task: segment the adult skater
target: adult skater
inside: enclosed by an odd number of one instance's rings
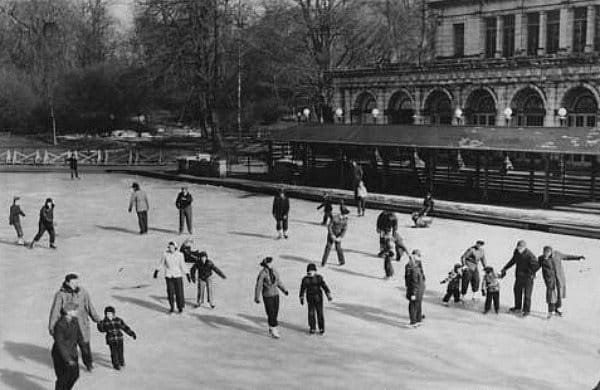
[[[181,314],[185,305],[183,281],[183,275],[186,275],[188,282],[191,281],[190,275],[185,265],[183,254],[177,250],[177,243],[170,241],[166,250],[162,255],[152,277],[156,279],[160,270],[164,270],[167,294],[170,307],[169,314],[174,313],[174,308],[176,303],[178,309],[178,313]]]
[[[79,371],[77,345],[83,350],[84,341],[77,317],[78,307],[74,302],[69,302],[62,308],[60,318],[57,320],[51,332],[54,338],[54,342],[51,353],[52,360],[57,379],[55,383],[55,390],[71,390],[79,377]]]
[[[423,319],[422,308],[422,301],[425,289],[425,277],[422,264],[421,253],[419,249],[413,250],[405,267],[405,277],[406,297],[409,301],[409,312],[410,322],[409,326],[416,327],[420,325]]]
[[[96,323],[101,320],[94,307],[87,291],[79,285],[79,278],[77,274],[71,273],[66,275],[63,283],[61,287],[54,297],[50,312],[49,321],[49,331],[52,336],[57,322],[60,319],[61,311],[64,311],[68,304],[75,304],[77,307],[77,316],[79,325],[84,342],[80,345],[83,362],[87,371],[92,371],[93,367],[93,361],[90,343],[90,328],[89,319]]]
[[[517,313],[521,311],[524,317],[529,315],[531,308],[531,296],[533,291],[535,275],[540,266],[538,260],[534,254],[527,248],[527,243],[523,240],[519,240],[511,258],[506,265],[502,268],[501,273],[502,278],[506,275],[506,271],[514,265],[516,266],[515,275],[515,281],[513,290],[514,294],[514,306],[508,310],[513,313]]]
[[[420,228],[429,227],[433,219],[427,217],[433,211],[434,205],[434,201],[430,192],[427,193],[424,199],[422,208],[418,211],[412,213],[411,219],[412,219],[415,227]]]
[[[360,182],[363,181],[364,175],[362,167],[354,160],[351,162],[352,174],[352,185],[353,187],[355,200],[358,200],[358,187]]]
[[[543,254],[538,258],[542,271],[543,278],[546,286],[546,300],[548,307],[548,311],[547,318],[550,319],[554,313],[555,315],[562,316],[560,309],[562,305],[562,299],[566,297],[566,279],[563,268],[562,261],[583,260],[586,258],[580,255],[567,255],[555,250],[550,246],[543,247]]]
[[[376,222],[376,230],[379,235],[379,242],[380,250],[378,254],[379,257],[383,257],[385,250],[385,238],[389,231],[396,232],[398,228],[398,220],[396,216],[392,211],[384,210],[379,215]]]
[[[276,227],[278,234],[278,239],[284,238],[288,239],[288,218],[290,207],[289,198],[287,197],[283,188],[280,188],[277,195],[274,197],[272,209],[272,214],[276,221]]]
[[[132,185],[133,191],[131,195],[128,211],[131,212],[134,206],[136,211],[140,230],[140,234],[148,234],[148,216],[149,204],[147,196],[145,191],[141,190],[139,185],[136,181]]]
[[[17,244],[22,245],[24,244],[23,237],[23,233],[20,220],[21,216],[25,217],[25,213],[21,209],[18,203],[20,199],[17,195],[13,199],[13,203],[10,208],[9,213],[9,225],[13,226],[16,232],[17,236]]]
[[[313,262],[307,265],[307,275],[302,278],[299,295],[300,304],[304,306],[304,297],[306,294],[306,299],[308,306],[308,315],[309,333],[313,335],[316,331],[316,326],[318,323],[319,334],[323,335],[325,331],[325,324],[323,312],[323,291],[330,302],[332,299],[330,290],[321,275],[317,274],[317,267]],[[315,321],[315,316],[316,315],[317,321]]]
[[[337,252],[338,261],[340,266],[345,264],[345,259],[341,243],[347,229],[348,219],[347,215],[348,215],[350,211],[346,207],[343,207],[340,214],[334,215],[328,227],[327,241],[322,258],[322,267],[326,265],[330,252],[331,246],[335,244],[336,254]]]
[[[55,241],[55,234],[53,218],[53,211],[55,206],[51,198],[47,198],[43,206],[40,210],[38,226],[38,231],[36,235],[30,243],[28,247],[32,249],[37,241],[39,241],[43,234],[47,231],[49,235],[49,247],[56,250]]]
[[[278,316],[280,300],[278,290],[281,290],[286,296],[290,293],[283,284],[278,273],[272,266],[273,258],[271,257],[265,257],[260,264],[262,268],[258,275],[258,276],[255,288],[255,303],[260,304],[260,296],[262,295],[265,309],[268,319],[269,333],[272,337],[277,339],[280,338],[280,334],[278,330]]]
[[[358,216],[363,216],[365,215],[366,205],[366,198],[368,194],[368,192],[366,186],[362,180],[358,183],[357,188],[357,210]]]
[[[330,197],[328,194],[324,194],[321,203],[317,208],[319,211],[322,207],[323,209],[323,214],[322,225],[327,225],[328,221],[330,221],[332,217],[332,213],[333,209],[332,202]]]
[[[75,178],[79,179],[78,172],[78,158],[77,151],[72,151],[74,152],[70,152],[69,158],[67,158],[67,162],[69,163],[71,179],[73,180]]]
[[[184,223],[186,224],[188,233],[191,235],[192,233],[192,203],[193,199],[191,194],[188,192],[188,188],[184,186],[178,194],[175,204],[179,212],[179,234],[183,234],[184,228]]]
[[[461,257],[461,262],[463,266],[462,281],[462,288],[461,292],[464,301],[470,284],[472,291],[472,299],[475,300],[475,294],[479,289],[481,279],[479,269],[479,262],[483,268],[487,267],[484,249],[483,250],[484,242],[485,241],[479,240],[474,245],[467,249]]]

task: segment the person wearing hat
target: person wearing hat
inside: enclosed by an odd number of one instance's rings
[[[263,301],[268,320],[268,331],[271,336],[276,339],[280,338],[280,334],[278,330],[278,316],[280,300],[279,299],[279,289],[287,296],[289,293],[285,286],[284,286],[278,273],[273,267],[273,257],[265,257],[260,264],[262,268],[258,275],[255,290],[255,303],[260,304],[260,297],[262,296]]]
[[[321,275],[317,274],[317,267],[313,262],[307,265],[307,275],[302,278],[299,296],[300,304],[304,306],[304,299],[305,295],[308,306],[308,315],[309,333],[313,335],[316,331],[316,324],[318,324],[319,334],[323,335],[325,331],[325,325],[323,311],[323,291],[329,301],[332,301],[330,290]],[[315,314],[317,320],[315,322]]]
[[[178,309],[178,313],[181,314],[185,305],[183,282],[183,275],[186,275],[188,281],[192,281],[186,268],[183,254],[177,250],[177,245],[174,241],[170,241],[166,250],[162,255],[159,262],[156,267],[153,276],[156,279],[160,270],[164,270],[167,294],[170,307],[169,314],[174,313],[174,308],[176,303]]]
[[[500,284],[498,278],[500,275],[497,274],[491,266],[485,266],[484,269],[484,274],[482,286],[482,295],[486,296],[484,307],[484,314],[487,314],[491,308],[493,302],[494,310],[497,315],[499,311],[500,301]]]
[[[278,233],[278,239],[284,238],[288,239],[288,218],[290,207],[289,198],[287,197],[283,188],[280,188],[278,192],[275,196],[273,201],[272,212],[273,216],[276,221],[276,229]]]
[[[323,268],[326,264],[331,250],[331,246],[335,244],[335,247],[338,258],[339,265],[345,265],[345,260],[343,250],[341,244],[342,239],[346,233],[348,221],[348,215],[350,211],[345,206],[341,208],[341,213],[333,216],[328,226],[327,242],[325,248],[322,258],[322,264]]]
[[[124,357],[123,332],[130,336],[135,340],[137,339],[136,333],[132,330],[127,325],[122,319],[116,316],[115,308],[111,306],[107,306],[104,310],[105,318],[98,323],[97,326],[98,331],[102,333],[106,333],[106,342],[109,347],[111,355],[111,359],[114,369],[119,370],[125,366]]]
[[[55,295],[51,306],[49,320],[49,332],[53,336],[55,326],[60,317],[61,313],[68,304],[75,304],[77,307],[77,316],[83,339],[83,343],[80,345],[83,362],[87,371],[93,370],[93,362],[90,341],[90,328],[89,319],[96,323],[101,320],[95,309],[88,292],[79,285],[79,278],[77,274],[70,273],[66,275],[61,287]]]
[[[562,316],[560,309],[562,306],[562,299],[566,297],[566,279],[562,261],[585,260],[585,257],[580,255],[568,255],[555,250],[550,246],[544,246],[542,255],[537,258],[542,270],[543,277],[546,287],[546,300],[548,307],[548,311],[547,318],[550,319],[554,313],[555,315]]]
[[[69,156],[67,159],[68,164],[69,162],[71,179],[73,180],[74,178],[81,179],[78,175],[78,152],[76,151],[69,151]]]
[[[410,327],[418,327],[421,323],[424,317],[422,313],[422,301],[425,290],[425,277],[422,264],[421,253],[419,249],[413,250],[405,267],[405,277],[406,297],[409,301],[409,308]]]
[[[461,262],[463,266],[462,283],[462,290],[461,292],[464,300],[470,284],[472,291],[472,299],[475,300],[475,293],[479,290],[480,284],[479,262],[484,269],[487,265],[486,262],[485,253],[483,247],[485,243],[481,240],[477,240],[475,244],[466,250],[464,254],[461,257]]]
[[[36,242],[40,240],[43,234],[47,231],[49,235],[49,245],[51,249],[56,249],[55,242],[55,234],[53,218],[53,211],[55,206],[51,198],[47,198],[43,206],[40,210],[39,220],[38,225],[38,231],[36,235],[30,243],[28,247],[31,249],[33,248]]]
[[[17,244],[22,245],[24,244],[23,237],[23,233],[20,220],[21,216],[25,217],[25,213],[21,209],[18,203],[21,197],[15,196],[13,199],[13,203],[10,208],[9,213],[9,225],[13,226],[17,234],[18,239]]]
[[[142,190],[137,182],[133,182],[132,187],[133,191],[131,195],[128,210],[130,213],[134,207],[136,211],[138,218],[138,222],[140,230],[140,234],[148,234],[148,216],[149,204],[148,199],[146,193]]]
[[[448,306],[448,302],[452,296],[454,299],[454,303],[458,303],[461,302],[460,289],[462,263],[458,263],[454,265],[453,270],[448,273],[448,277],[441,281],[440,284],[447,283],[447,291],[442,301],[444,306]]]
[[[529,315],[531,307],[531,298],[534,286],[534,281],[536,273],[540,267],[538,260],[531,250],[527,249],[527,243],[523,240],[519,240],[513,253],[512,257],[502,269],[500,275],[501,279],[506,275],[506,271],[515,265],[515,280],[513,289],[514,295],[514,306],[508,310],[512,313],[516,313],[521,312],[524,317]]]
[[[59,318],[54,325],[51,332],[54,339],[51,354],[53,365],[56,375],[55,390],[71,390],[79,377],[79,371],[77,345],[83,350],[84,341],[77,317],[79,308],[77,304],[73,302],[67,302],[61,309]]]
[[[200,307],[204,302],[204,296],[206,291],[207,302],[211,308],[215,308],[214,302],[213,285],[212,275],[213,271],[223,279],[227,279],[222,271],[210,260],[209,260],[206,251],[200,251],[194,264],[191,268],[190,273],[192,283],[196,283],[196,274],[197,272],[198,288],[196,307]]]
[[[192,203],[193,199],[191,194],[188,192],[188,188],[184,186],[178,194],[175,202],[176,206],[179,211],[179,234],[183,234],[184,227],[184,223],[186,224],[188,233],[191,235],[192,233]]]

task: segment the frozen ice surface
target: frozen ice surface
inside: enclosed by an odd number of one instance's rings
[[[7,215],[13,195],[19,195],[26,214],[23,224],[27,242],[36,234],[38,211],[46,197],[54,198],[58,251],[48,249],[46,235],[33,251],[14,245],[15,235],[6,218],[0,229],[0,389],[36,390],[53,388],[54,375],[49,357],[52,340],[47,331],[49,305],[66,272],[80,273],[82,284],[90,293],[98,313],[107,305],[115,306],[118,314],[138,333],[138,341],[125,337],[126,369],[114,372],[102,333],[91,331],[96,368],[92,374],[82,371],[77,389],[261,389],[448,389],[591,389],[599,379],[600,345],[598,335],[600,313],[598,247],[596,240],[439,219],[427,230],[411,229],[408,215],[401,215],[400,232],[409,247],[422,249],[428,288],[424,303],[425,323],[420,329],[407,329],[407,304],[403,290],[404,262],[394,264],[397,273],[393,281],[384,282],[382,260],[374,256],[379,247],[374,225],[378,210],[368,210],[365,218],[352,215],[349,230],[343,242],[348,262],[340,269],[333,250],[327,268],[319,269],[332,289],[334,302],[325,304],[326,336],[308,336],[306,309],[298,303],[299,284],[309,261],[319,262],[326,235],[314,202],[291,200],[290,239],[276,241],[270,197],[229,189],[189,184],[194,200],[195,240],[227,275],[226,281],[215,276],[216,309],[192,308],[197,286],[185,284],[187,305],[184,316],[168,316],[164,280],[152,278],[152,270],[168,241],[185,239],[177,234],[178,216],[173,203],[180,183],[124,175],[90,174],[75,182],[63,174],[4,174],[0,176],[0,199]],[[465,249],[477,239],[485,239],[488,260],[497,270],[510,258],[515,242],[524,237],[537,255],[547,243],[563,251],[585,254],[588,261],[565,263],[568,289],[563,317],[545,321],[544,287],[540,272],[535,283],[532,316],[524,320],[505,313],[512,304],[513,270],[501,283],[502,315],[481,315],[483,300],[460,307],[444,307],[439,303],[446,286],[439,284]],[[291,294],[283,298],[280,315],[282,339],[269,339],[263,306],[253,303],[253,289],[261,257],[271,254]],[[151,208],[149,215],[150,235],[138,236],[136,215],[127,213],[131,182],[138,181],[148,194]]]

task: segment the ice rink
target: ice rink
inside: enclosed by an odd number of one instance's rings
[[[379,210],[367,210],[367,215],[358,219],[354,207],[344,244],[347,265],[339,267],[333,250],[328,267],[319,270],[332,290],[333,302],[325,304],[326,332],[324,336],[307,335],[306,307],[298,302],[299,285],[309,261],[319,262],[327,235],[315,203],[291,199],[290,239],[277,241],[271,211],[272,197],[217,187],[189,185],[194,201],[195,241],[227,275],[226,281],[215,276],[216,308],[193,308],[197,286],[185,283],[187,305],[184,314],[169,316],[163,278],[152,279],[152,272],[168,241],[185,239],[177,235],[178,217],[174,204],[180,183],[124,175],[91,174],[72,182],[66,174],[1,174],[0,198],[6,214],[0,229],[0,388],[20,390],[53,389],[55,379],[50,357],[52,341],[47,329],[49,306],[66,273],[77,271],[99,314],[107,304],[115,306],[118,314],[138,335],[137,342],[125,336],[125,370],[113,371],[103,335],[92,329],[92,345],[96,368],[91,374],[82,370],[76,389],[425,389],[590,389],[600,380],[600,268],[596,263],[600,250],[596,240],[439,219],[427,230],[410,229],[408,215],[400,215],[400,233],[409,247],[423,250],[427,289],[424,302],[425,324],[418,329],[407,328],[408,316],[403,280],[405,260],[394,264],[397,273],[393,281],[384,281],[382,259],[377,258],[378,240],[374,225]],[[482,315],[483,299],[464,306],[441,306],[445,285],[439,284],[466,248],[479,239],[486,240],[487,259],[498,271],[510,257],[517,239],[525,239],[537,256],[548,243],[563,252],[586,255],[587,261],[565,263],[567,290],[563,318],[545,319],[545,287],[539,271],[535,284],[532,315],[525,319],[505,313],[512,304],[513,268],[501,283],[501,315]],[[291,295],[282,298],[280,315],[282,339],[268,338],[264,307],[253,302],[253,291],[261,257],[271,255]],[[22,221],[27,242],[36,234],[39,209],[47,197],[54,198],[58,250],[49,250],[46,235],[34,250],[15,245],[15,233],[8,223],[8,209],[14,195],[21,195],[21,206],[27,215]],[[138,181],[150,198],[149,235],[139,236],[135,214],[127,214],[131,182]]]

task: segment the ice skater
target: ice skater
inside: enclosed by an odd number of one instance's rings
[[[406,297],[409,301],[409,314],[410,320],[409,327],[418,327],[421,323],[424,317],[422,313],[422,301],[425,290],[425,279],[420,250],[416,249],[413,250],[405,267],[405,277]]]
[[[351,212],[347,208],[343,207],[340,214],[334,215],[329,225],[328,226],[327,241],[322,258],[322,268],[326,265],[332,245],[335,245],[339,265],[341,266],[345,264],[345,260],[343,250],[341,244],[342,244],[342,240],[346,232],[348,223],[348,219],[347,215]]]
[[[462,290],[461,292],[464,300],[470,284],[472,291],[472,300],[475,300],[475,293],[479,290],[480,280],[479,263],[481,263],[483,269],[487,266],[486,262],[485,253],[483,247],[485,243],[481,240],[478,240],[474,245],[467,249],[461,257],[461,262],[463,266],[462,281]]]
[[[268,329],[269,335],[277,339],[281,338],[278,328],[278,317],[280,301],[278,291],[281,290],[286,296],[290,293],[283,284],[278,273],[273,267],[273,257],[265,257],[260,264],[262,268],[258,275],[255,290],[255,303],[260,304],[260,297],[262,296],[263,301],[268,320]]]
[[[55,326],[60,317],[61,313],[68,304],[74,303],[77,307],[77,316],[84,343],[80,344],[82,359],[87,371],[92,371],[93,367],[93,361],[90,342],[91,337],[89,319],[96,323],[101,320],[95,309],[88,292],[79,285],[79,278],[77,274],[71,273],[66,275],[63,283],[61,287],[54,297],[50,312],[49,321],[49,331],[52,336]]]
[[[566,279],[562,263],[564,261],[578,261],[585,260],[585,257],[580,255],[567,255],[555,250],[550,246],[544,246],[542,255],[537,258],[539,262],[546,287],[546,300],[548,307],[547,319],[551,319],[552,315],[562,316],[561,308],[562,306],[562,301],[566,296]]]
[[[484,269],[485,273],[483,278],[482,289],[482,295],[486,297],[484,306],[484,310],[483,314],[487,314],[491,308],[493,302],[494,310],[497,315],[499,311],[500,301],[500,284],[498,278],[502,275],[495,273],[493,267],[487,265]]]
[[[132,187],[133,191],[131,195],[128,210],[130,213],[134,207],[136,211],[140,230],[140,234],[148,234],[148,215],[149,205],[148,198],[144,190],[142,190],[137,182],[133,182]]]
[[[506,271],[515,265],[515,280],[513,289],[514,295],[514,306],[508,310],[516,314],[522,311],[523,317],[529,316],[531,308],[531,298],[534,286],[534,281],[536,273],[540,266],[538,260],[534,254],[527,248],[527,243],[523,240],[519,240],[511,258],[502,269],[500,275],[502,279],[506,275]]]
[[[329,195],[324,193],[321,203],[317,208],[319,211],[322,207],[323,209],[323,214],[322,225],[327,225],[330,220],[332,219],[332,213],[333,209],[332,202]]]
[[[354,160],[351,162],[352,174],[352,182],[354,193],[355,200],[358,200],[358,186],[360,182],[364,179],[364,175],[362,167]]]
[[[153,277],[156,279],[160,270],[164,270],[167,295],[170,307],[169,314],[174,313],[175,304],[177,305],[178,313],[181,314],[185,306],[184,290],[183,283],[183,275],[186,275],[188,281],[192,281],[185,265],[183,254],[177,250],[177,243],[170,241],[166,250],[162,255],[158,264],[154,272]]]
[[[69,162],[70,171],[70,175],[72,180],[75,178],[80,179],[78,175],[78,155],[77,151],[71,151],[69,152],[69,156],[67,159],[68,164]]]
[[[77,313],[79,309],[78,305],[73,302],[68,302],[61,308],[60,315],[53,327],[51,331],[54,341],[51,353],[52,360],[57,379],[55,383],[55,390],[71,390],[79,377],[79,371],[77,345],[83,350],[84,339],[77,318]]]
[[[396,216],[392,211],[384,210],[379,215],[376,222],[376,230],[379,236],[379,247],[380,247],[378,255],[379,257],[383,257],[385,250],[385,238],[389,231],[395,232],[398,228],[398,220]]]
[[[203,251],[199,253],[198,257],[190,271],[191,280],[194,284],[196,281],[196,273],[197,275],[198,286],[196,307],[200,307],[204,302],[205,290],[206,292],[207,302],[212,309],[215,309],[214,300],[214,292],[212,276],[213,272],[220,276],[222,279],[226,279],[225,274],[209,259],[206,252]]]
[[[178,194],[175,203],[177,208],[179,212],[179,234],[183,234],[184,228],[184,222],[187,227],[187,231],[191,236],[193,230],[192,225],[192,204],[193,200],[192,195],[188,192],[188,188],[184,186]]]
[[[317,267],[313,262],[307,265],[307,275],[302,278],[299,296],[300,304],[304,306],[304,298],[306,295],[306,300],[308,307],[308,314],[309,334],[315,334],[316,330],[316,326],[318,324],[319,334],[323,335],[325,331],[325,324],[323,312],[323,291],[330,302],[332,299],[330,290],[321,275],[317,274]],[[317,320],[315,322],[315,315]]]
[[[366,198],[368,194],[367,189],[364,182],[362,180],[358,183],[357,190],[357,210],[358,216],[364,216],[365,214]]]
[[[402,239],[397,232],[391,231],[393,230],[388,230],[384,238],[384,265],[385,279],[387,280],[393,277],[395,272],[393,267],[392,260],[400,261],[404,253],[408,253],[408,250],[404,244]]]
[[[179,251],[183,254],[184,258],[184,262],[187,263],[194,264],[199,258],[200,252],[197,250],[193,250],[194,241],[192,238],[188,238],[184,240],[179,249]]]
[[[19,203],[20,197],[16,196],[13,199],[13,203],[10,208],[9,213],[9,225],[13,226],[16,232],[17,236],[17,245],[24,245],[23,235],[23,231],[21,226],[20,217],[25,217],[25,214],[20,207]]]
[[[105,318],[98,322],[97,327],[98,331],[102,333],[106,333],[106,342],[110,349],[112,365],[115,370],[119,370],[125,366],[124,355],[123,332],[124,332],[135,340],[137,339],[136,333],[128,327],[126,323],[120,318],[116,316],[115,308],[111,306],[107,306],[104,310]]]
[[[47,198],[43,206],[40,210],[38,226],[38,231],[36,235],[30,243],[28,247],[32,249],[37,241],[39,241],[45,232],[47,231],[49,235],[49,247],[56,250],[55,241],[55,237],[54,222],[53,213],[55,205],[51,198]]]
[[[272,209],[272,214],[276,221],[276,229],[278,234],[277,238],[279,239],[283,238],[288,239],[288,219],[290,208],[289,198],[287,197],[283,188],[280,188],[277,195],[274,197]]]
[[[462,264],[458,263],[454,265],[453,270],[449,272],[448,277],[441,281],[440,284],[447,283],[447,291],[445,295],[442,300],[444,306],[448,306],[448,302],[452,296],[454,299],[454,303],[458,303],[463,302],[461,299],[460,289]]]
[[[432,218],[429,217],[429,214],[433,211],[434,207],[434,201],[430,192],[427,193],[424,199],[422,208],[418,211],[412,213],[411,218],[414,224],[414,227],[419,228],[425,228],[430,226],[432,222]]]

